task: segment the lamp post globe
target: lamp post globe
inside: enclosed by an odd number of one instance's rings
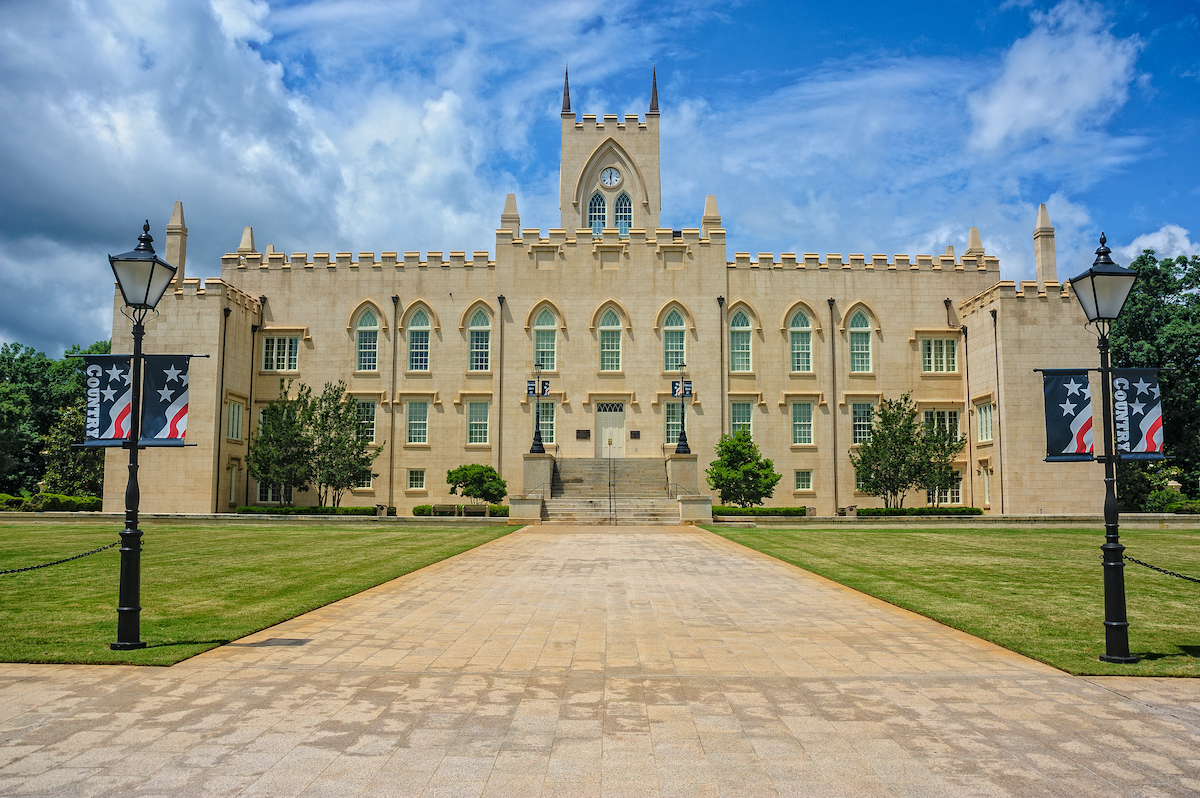
[[[675,454],[691,454],[686,432],[686,404],[684,395],[686,391],[686,363],[679,363],[680,385],[680,432],[677,442]]]
[[[129,474],[125,498],[125,526],[121,534],[117,640],[109,645],[112,650],[130,650],[144,648],[147,644],[140,640],[140,562],[142,532],[138,528],[140,493],[137,477],[141,416],[142,343],[145,317],[154,310],[177,272],[176,268],[157,257],[153,248],[147,219],[135,250],[115,256],[107,256],[132,322],[133,352],[131,360],[129,433],[124,445],[129,451]]]
[[[1123,547],[1119,540],[1119,519],[1115,483],[1115,461],[1112,437],[1112,388],[1109,335],[1111,324],[1119,315],[1137,278],[1137,273],[1113,263],[1103,233],[1093,266],[1069,281],[1089,322],[1096,326],[1100,359],[1103,453],[1101,458],[1105,471],[1105,499],[1104,503],[1105,541],[1102,547],[1105,618],[1105,653],[1100,656],[1101,661],[1116,663],[1133,663],[1139,658],[1130,654],[1123,568]]]

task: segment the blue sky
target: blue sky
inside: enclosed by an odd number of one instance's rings
[[[284,251],[491,250],[505,193],[516,192],[524,226],[557,225],[558,133],[563,64],[569,62],[577,113],[646,113],[652,65],[657,65],[662,110],[663,226],[697,226],[706,193],[717,195],[732,251],[916,254],[963,248],[973,224],[1009,279],[1030,278],[1036,204],[1046,201],[1057,233],[1060,278],[1088,266],[1101,229],[1122,263],[1147,246],[1165,255],[1200,254],[1200,2],[782,3],[756,2],[448,2],[361,0],[113,0],[11,0],[0,6],[0,162],[7,188],[0,201],[0,341],[21,341],[55,355],[68,345],[107,337],[111,328],[111,276],[104,255],[129,250],[147,216],[159,242],[173,202],[183,200],[189,228],[188,275],[216,276],[221,253],[236,248],[243,224],[254,226],[257,244]]]

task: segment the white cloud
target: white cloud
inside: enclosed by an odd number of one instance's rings
[[[1103,123],[1124,103],[1135,74],[1135,65],[1140,43],[1136,37],[1122,39],[1111,35],[1100,8],[1073,0],[1065,0],[1046,13],[1033,12],[1035,28],[1028,36],[1015,42],[1004,57],[1001,75],[992,85],[972,96],[970,105],[973,122],[972,144],[984,150],[994,150],[1003,146],[1018,147],[1032,139],[1070,141]]]
[[[1179,256],[1189,256],[1200,255],[1200,243],[1191,241],[1188,230],[1174,224],[1166,224],[1156,231],[1137,236],[1129,245],[1113,247],[1113,253],[1122,265],[1127,265],[1142,254],[1143,250],[1153,250],[1159,259],[1171,258]]]

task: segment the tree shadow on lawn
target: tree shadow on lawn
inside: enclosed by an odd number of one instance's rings
[[[1179,653],[1135,652],[1140,659],[1147,661],[1152,661],[1164,659],[1189,658],[1200,659],[1200,645],[1178,645],[1177,648]]]

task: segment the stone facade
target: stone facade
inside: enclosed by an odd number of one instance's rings
[[[166,232],[165,256],[179,267],[178,283],[147,327],[146,352],[208,354],[192,363],[188,440],[197,447],[143,453],[142,508],[149,511],[222,512],[261,498],[245,467],[247,440],[259,409],[279,392],[280,379],[301,381],[318,391],[328,381],[344,380],[374,421],[377,479],[345,497],[347,504],[411,506],[448,501],[445,471],[468,461],[496,466],[515,495],[538,488],[524,483],[524,457],[531,445],[534,407],[526,395],[540,341],[553,421],[545,425],[546,451],[556,457],[665,458],[673,452],[678,410],[670,402],[681,359],[695,392],[686,410],[686,430],[701,481],[719,435],[745,423],[783,478],[768,504],[810,506],[827,515],[846,505],[877,506],[877,499],[857,493],[848,453],[871,405],[906,392],[936,421],[959,424],[970,442],[961,457],[962,487],[946,499],[995,513],[1100,512],[1103,481],[1098,464],[1045,463],[1041,380],[1032,369],[1092,365],[1098,358],[1081,309],[1055,273],[1053,229],[1042,206],[1034,234],[1038,280],[1019,284],[1000,279],[1000,261],[986,253],[974,228],[966,252],[934,255],[728,253],[716,198],[706,197],[698,226],[661,230],[657,94],[646,118],[575,116],[564,89],[559,228],[522,228],[516,198],[509,194],[497,228],[495,251],[314,253],[258,251],[248,227],[237,250],[222,257],[220,278],[184,278],[187,230],[178,203]],[[111,450],[106,475],[106,510],[123,507],[125,452]],[[123,316],[114,311],[113,351],[129,351],[131,334]],[[297,504],[316,501],[312,491],[295,495]],[[906,505],[924,505],[925,495],[912,495]]]

